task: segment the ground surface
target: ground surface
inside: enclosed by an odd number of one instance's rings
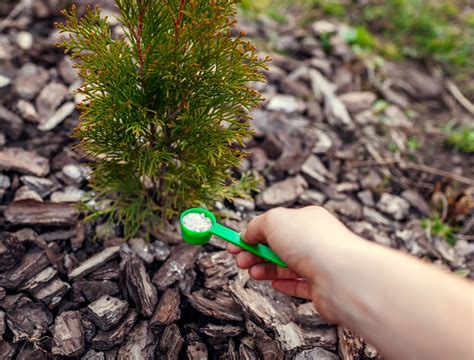
[[[69,136],[79,117],[73,105],[82,100],[70,92],[81,83],[64,54],[53,45],[58,35],[52,25],[62,4],[44,0],[20,9],[11,23],[0,22],[0,222],[0,269],[0,352],[5,359],[45,359],[52,356],[87,359],[205,358],[254,359],[347,359],[380,358],[376,350],[345,328],[324,323],[311,305],[273,292],[267,283],[256,283],[239,271],[218,240],[202,248],[183,245],[175,228],[154,235],[148,244],[140,236],[124,245],[119,229],[102,224],[81,224],[73,206],[87,189],[88,165],[71,147],[75,144]],[[402,250],[468,277],[474,268],[473,221],[474,158],[446,147],[441,127],[454,117],[465,124],[474,120],[448,91],[443,80],[415,63],[385,64],[375,67],[370,58],[359,59],[339,36],[343,26],[318,20],[307,27],[276,24],[264,17],[254,21],[242,21],[238,26],[273,56],[265,85],[257,85],[267,99],[261,109],[254,111],[255,138],[248,144],[250,155],[240,170],[252,170],[264,176],[261,192],[252,199],[222,205],[227,223],[238,230],[257,213],[275,206],[322,205],[340,217],[353,230],[371,240]],[[437,229],[435,217],[440,223],[455,227],[457,243],[452,248]],[[1,4],[0,18],[4,18],[16,4]],[[330,49],[321,44],[329,39]]]

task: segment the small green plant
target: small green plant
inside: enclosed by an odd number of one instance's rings
[[[470,127],[458,127],[456,128],[452,128],[447,131],[448,136],[447,140],[448,144],[461,151],[468,153],[474,153],[474,128]]]
[[[432,218],[427,218],[422,220],[421,224],[429,233],[442,238],[446,240],[450,245],[455,245],[456,241],[455,235],[457,230],[457,228],[448,224],[443,222],[439,216],[436,216]]]
[[[89,9],[83,18],[79,20],[75,8],[65,14],[67,22],[56,25],[66,36],[60,44],[77,60],[79,72],[84,81],[79,91],[85,95],[86,101],[81,106],[81,118],[74,134],[81,140],[80,148],[93,162],[92,189],[98,199],[108,199],[110,206],[100,211],[93,211],[88,218],[103,216],[123,226],[124,237],[131,238],[142,226],[149,231],[179,213],[182,209],[195,206],[212,206],[215,201],[230,198],[256,185],[254,179],[245,176],[239,181],[233,177],[233,169],[239,166],[244,153],[241,149],[245,141],[251,134],[249,123],[249,110],[260,103],[260,94],[248,84],[253,81],[263,81],[262,71],[267,60],[257,58],[255,47],[240,37],[232,38],[230,32],[233,26],[237,0],[116,0],[125,36],[114,37],[108,19],[102,16],[99,8]]]

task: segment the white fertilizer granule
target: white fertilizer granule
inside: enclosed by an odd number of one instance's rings
[[[197,232],[204,232],[209,230],[212,226],[212,221],[202,213],[189,213],[183,217],[183,222],[184,226],[190,230]]]

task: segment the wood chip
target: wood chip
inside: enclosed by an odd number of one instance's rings
[[[124,260],[123,269],[124,279],[126,288],[131,299],[135,304],[139,313],[146,317],[150,317],[153,313],[153,311],[158,301],[156,288],[151,282],[143,262],[136,254],[132,254]]]
[[[81,314],[77,311],[66,311],[57,316],[52,331],[53,336],[52,353],[55,355],[65,356],[69,357],[81,355],[85,350],[85,341],[84,328],[81,321]]]
[[[363,339],[356,335],[353,331],[346,327],[341,325],[342,326],[338,326],[337,335],[339,340],[338,347],[338,351],[341,358],[345,360],[354,360],[359,359],[363,356],[362,353],[364,344]]]
[[[117,260],[113,260],[108,262],[96,270],[87,277],[89,280],[118,280],[120,276],[120,270],[119,263]]]
[[[128,304],[127,302],[114,297],[108,295],[104,295],[92,303],[88,305],[87,310],[87,315],[90,320],[102,330],[105,331],[109,330],[112,326],[119,322],[128,309]]]
[[[121,322],[111,329],[107,331],[99,331],[96,336],[92,340],[92,348],[99,350],[108,350],[112,348],[121,344],[134,325],[137,319],[137,313],[133,310],[129,310]]]
[[[40,202],[33,200],[23,200],[19,201],[16,201],[10,204],[5,211],[5,219],[13,225],[37,225],[60,226],[74,225],[77,221],[78,214],[77,209],[69,204],[63,203]]]
[[[22,296],[7,312],[7,319],[6,321],[14,336],[12,341],[17,342],[23,340],[39,339],[48,330],[48,326],[52,323],[52,315],[44,305],[34,302],[25,296]]]
[[[169,360],[178,360],[178,355],[184,342],[178,327],[175,323],[167,326],[163,332],[159,345],[159,353],[161,358]]]
[[[211,292],[207,292],[203,290],[199,290],[190,294],[187,298],[190,304],[197,310],[207,316],[226,321],[242,321],[243,317],[242,312],[240,307],[227,291]]]
[[[17,350],[18,345],[7,342],[3,340],[0,340],[0,353],[2,357],[2,360],[10,360],[14,359],[14,356]]]
[[[199,360],[208,359],[209,355],[208,354],[208,350],[205,344],[199,336],[195,332],[191,330],[191,332],[187,335],[186,340],[187,344],[186,352],[186,356],[188,360]]]
[[[199,331],[204,334],[211,337],[234,337],[239,335],[243,332],[243,328],[239,326],[231,325],[222,325],[208,324],[199,328]]]
[[[3,336],[5,332],[6,325],[5,321],[5,317],[6,313],[5,312],[0,310],[0,338],[3,338]]]
[[[93,281],[81,280],[73,283],[73,288],[75,295],[75,300],[79,302],[83,302],[87,300],[87,302],[92,302],[105,295],[113,296],[119,294],[120,290],[117,283],[105,280],[103,281]]]
[[[0,271],[5,271],[11,268],[20,261],[24,253],[24,248],[22,244],[18,240],[15,236],[5,232],[0,234]]]
[[[165,291],[162,296],[150,320],[150,326],[153,328],[165,325],[168,325],[176,321],[180,318],[181,314],[180,307],[180,296],[178,290],[170,288]]]
[[[68,275],[70,279],[76,279],[81,278],[89,274],[104,264],[119,255],[120,246],[107,247],[107,248],[89,258],[78,266],[78,267],[72,270]]]
[[[24,280],[29,279],[36,274],[40,272],[49,265],[49,262],[43,251],[36,248],[27,251],[23,257],[20,263],[11,269],[5,272],[0,273],[0,285],[8,289],[13,289],[18,287]]]
[[[17,171],[24,174],[32,174],[41,177],[47,176],[50,170],[49,164],[49,160],[43,156],[39,156],[37,153],[19,148],[5,148],[0,151],[0,169]]]
[[[141,320],[132,330],[128,335],[126,339],[121,346],[117,354],[117,359],[154,359],[154,352],[156,345],[156,340],[147,320]],[[164,339],[164,333],[161,338]]]
[[[64,282],[57,276],[45,285],[36,289],[31,292],[32,296],[36,299],[43,302],[50,309],[52,309],[58,305],[62,300],[70,289],[70,285]]]
[[[153,276],[153,282],[159,290],[164,290],[178,280],[182,279],[186,271],[194,265],[197,256],[201,248],[197,246],[186,245],[182,244],[177,246],[173,249],[172,253],[165,262]]]
[[[232,296],[241,307],[247,317],[261,325],[267,327],[271,327],[279,317],[279,315],[272,304],[263,296],[253,289],[245,288],[239,281],[233,281],[229,287],[229,291]]]
[[[309,303],[302,304],[298,306],[295,321],[299,324],[303,326],[311,328],[323,325],[328,325],[326,321],[322,319],[320,315],[316,310],[314,304],[311,302],[307,302]]]
[[[217,252],[200,254],[198,261],[198,267],[205,275],[205,280],[204,287],[211,289],[216,289],[228,284],[230,278],[238,273],[238,269],[235,262],[234,256],[226,251],[219,251]]]

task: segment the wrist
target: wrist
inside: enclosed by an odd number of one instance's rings
[[[367,265],[377,250],[378,246],[352,233],[346,237],[344,237],[344,241],[340,241],[336,244],[331,244],[331,249],[325,252],[321,251],[320,256],[325,258],[325,261],[319,262],[317,266],[313,267],[313,277],[311,278],[313,293],[313,300],[320,311],[331,321],[341,323],[350,324],[354,318],[359,318],[365,311],[365,295],[363,289],[367,287],[366,280],[364,274],[367,270]]]

